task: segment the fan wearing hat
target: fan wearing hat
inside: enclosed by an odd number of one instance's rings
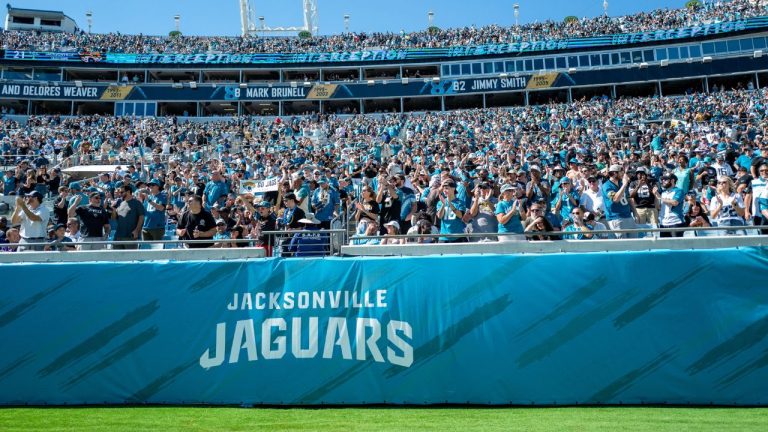
[[[633,214],[637,218],[637,213],[633,203],[630,198],[629,193],[629,188],[630,178],[621,165],[615,164],[609,166],[608,173],[609,179],[602,185],[602,193],[606,211],[605,215],[608,227],[612,230],[636,229],[636,224]],[[614,235],[618,238],[633,238],[637,235],[633,233],[618,233]]]
[[[724,175],[732,178],[735,174],[731,165],[726,162],[726,151],[722,151],[717,153],[715,158],[715,162],[712,166],[716,171],[718,176]]]
[[[21,239],[20,243],[40,243],[45,241],[47,234],[47,227],[50,217],[50,213],[46,206],[42,206],[43,196],[39,191],[31,191],[23,197],[16,197],[16,206],[12,215],[11,222],[13,225],[20,224],[20,233]],[[20,246],[19,251],[31,250],[38,251],[42,251],[44,246]]]
[[[66,236],[66,226],[63,224],[56,224],[49,231],[49,244],[45,245],[44,250],[49,251],[53,250],[63,252],[77,250],[72,239]]]
[[[317,181],[320,186],[313,191],[310,203],[316,217],[320,222],[320,228],[325,229],[330,229],[330,224],[336,210],[340,203],[339,193],[331,187],[328,181],[325,177],[320,177]]]
[[[567,177],[563,177],[560,181],[560,186],[554,205],[554,213],[559,216],[560,219],[564,220],[569,218],[573,209],[579,206],[579,194],[576,192],[571,180]]]
[[[654,189],[654,193],[660,204],[660,211],[659,216],[660,224],[660,228],[678,228],[686,226],[683,207],[685,195],[682,190],[676,187],[677,177],[674,173],[669,172],[663,174],[661,178],[661,191],[657,188]],[[683,237],[683,231],[676,232],[661,232],[660,237]]]
[[[155,179],[151,179],[147,184],[149,188],[149,194],[142,193],[140,197],[143,203],[145,210],[145,216],[142,230],[143,240],[162,240],[164,236],[167,219],[165,210],[168,203],[168,196],[163,192],[159,181]]]
[[[99,192],[91,192],[88,197],[88,205],[81,207],[82,195],[77,195],[68,210],[68,217],[78,216],[81,222],[80,227],[81,237],[81,250],[97,250],[104,249],[104,245],[100,244],[86,244],[88,243],[104,241],[109,236],[111,229],[110,222],[111,212],[103,207],[102,199]]]
[[[656,208],[656,190],[658,186],[652,178],[649,178],[648,171],[646,167],[641,166],[636,169],[637,179],[631,182],[629,187],[630,191],[630,196],[634,203],[638,216],[637,223],[642,224],[658,224],[658,212]]]
[[[298,221],[304,218],[306,213],[298,205],[297,198],[295,194],[291,192],[286,195],[283,200],[284,200],[285,208],[282,216],[279,220],[279,223],[282,228],[286,230],[297,229],[302,229],[302,224]]]
[[[530,165],[529,168],[530,176],[531,180],[526,184],[526,195],[528,199],[528,202],[536,202],[542,200],[549,201],[548,198],[550,195],[551,189],[549,184],[546,180],[542,179],[541,168],[537,165]],[[549,203],[547,205],[549,208]]]
[[[524,239],[524,237],[513,235],[508,235],[511,233],[518,234],[522,234],[524,230],[522,224],[521,212],[522,208],[522,200],[516,199],[515,194],[516,187],[510,184],[504,184],[500,189],[501,196],[496,206],[495,212],[498,224],[498,233],[509,234],[503,236],[499,236],[498,240],[503,242],[508,241]]]
[[[328,235],[321,232],[319,226],[320,222],[313,213],[308,213],[298,221],[303,227],[302,232],[296,232],[290,242],[288,249],[289,256],[302,257],[322,256],[326,254],[329,243],[329,239]]]

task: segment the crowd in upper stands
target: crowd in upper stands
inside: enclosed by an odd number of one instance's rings
[[[564,104],[412,114],[338,116],[321,114],[279,118],[242,117],[209,123],[185,122],[173,117],[165,119],[99,116],[31,116],[24,125],[6,117],[0,121],[0,158],[2,195],[17,195],[17,211],[0,224],[6,240],[26,235],[12,224],[28,224],[46,196],[54,197],[49,224],[29,238],[50,237],[58,249],[66,237],[79,244],[111,236],[118,240],[159,239],[170,225],[181,239],[208,239],[204,246],[229,245],[232,239],[250,239],[253,243],[273,247],[278,240],[262,233],[276,230],[327,229],[348,218],[357,231],[353,244],[389,244],[403,241],[394,234],[440,234],[440,238],[418,237],[410,241],[460,241],[486,239],[524,240],[603,237],[590,231],[630,229],[640,227],[735,227],[723,234],[743,234],[749,225],[768,225],[768,102],[768,90],[739,90],[671,97],[611,99],[604,97]],[[76,181],[63,174],[59,168],[84,162],[124,165],[94,177]],[[320,252],[329,238],[314,234],[283,247],[280,253],[304,256]],[[271,180],[277,190],[251,194],[246,180]],[[577,232],[558,236],[540,233],[559,230]]]
[[[708,23],[731,21],[766,15],[766,2],[761,0],[704,1],[698,8],[657,9],[652,11],[617,17],[602,16],[572,20],[534,22],[515,26],[492,25],[480,27],[469,27],[394,33],[353,33],[305,38],[283,37],[164,36],[126,35],[118,33],[92,34],[81,31],[74,33],[47,33],[24,31],[8,31],[0,33],[0,46],[5,49],[39,51],[95,51],[119,53],[171,53],[186,54],[212,52],[237,53],[300,53],[357,51],[367,49],[445,48],[444,47],[562,39],[687,27]]]

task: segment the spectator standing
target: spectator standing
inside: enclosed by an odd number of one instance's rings
[[[117,221],[117,226],[115,232],[115,241],[136,241],[141,239],[141,231],[143,226],[145,215],[144,207],[139,200],[134,197],[134,186],[128,183],[115,191],[122,196],[112,207],[112,218]],[[133,244],[113,245],[113,249],[137,249],[139,244]]]
[[[660,205],[659,219],[660,221],[660,228],[681,228],[686,226],[683,211],[684,198],[685,198],[683,191],[675,186],[677,179],[676,175],[672,173],[666,173],[661,176],[662,185],[662,189],[654,188],[653,192]],[[683,237],[683,231],[675,232],[661,232],[660,237]]]
[[[463,201],[456,197],[456,183],[452,180],[447,180],[442,185],[437,206],[437,218],[441,221],[440,230],[440,234],[460,234],[464,233],[466,225],[462,220],[466,207]],[[443,237],[438,238],[441,243],[451,243],[468,242],[466,237]]]
[[[625,173],[621,165],[615,164],[610,166],[608,172],[609,176],[608,181],[603,184],[602,189],[602,193],[605,204],[608,227],[612,230],[636,229],[636,224],[633,215],[635,211],[629,197],[629,192],[628,188],[630,180],[629,175]],[[635,238],[636,234],[629,234],[621,233],[616,235],[617,238]]]
[[[12,215],[11,224],[20,224],[19,235],[20,233],[20,243],[43,243],[46,239],[47,231],[47,227],[50,217],[49,209],[42,205],[43,197],[41,193],[33,190],[24,196],[16,198],[16,206]],[[45,245],[37,245],[35,246],[19,246],[18,251],[42,251]]]
[[[180,239],[185,240],[211,240],[217,231],[217,224],[210,212],[203,207],[202,198],[196,195],[190,195],[187,199],[187,210],[180,217],[176,232]],[[212,242],[204,242],[199,243],[188,243],[187,248],[207,248],[213,246]]]
[[[100,192],[91,192],[89,195],[89,202],[87,206],[80,206],[82,195],[77,195],[75,200],[69,208],[68,213],[70,217],[77,215],[82,222],[80,232],[82,236],[80,242],[81,250],[100,250],[106,247],[102,244],[88,244],[95,242],[102,242],[109,238],[111,230],[110,220],[111,216],[111,212],[105,209],[102,205]]]
[[[166,212],[166,205],[168,202],[168,198],[166,194],[162,192],[160,182],[154,179],[148,182],[149,194],[145,192],[139,195],[143,202],[145,213],[142,229],[142,239],[146,241],[157,240],[163,240],[167,221]]]

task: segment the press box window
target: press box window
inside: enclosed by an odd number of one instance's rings
[[[759,37],[757,38],[753,38],[754,49],[761,49],[766,48],[766,41],[764,37]]]
[[[504,63],[501,61],[496,61],[498,62],[494,62],[494,66],[495,70],[496,73],[500,73],[504,72]]]
[[[649,62],[654,61],[654,51],[652,50],[644,50],[643,53],[643,59],[645,62]]]
[[[486,62],[483,64],[484,68],[484,73],[486,74],[490,74],[494,72],[493,69],[493,64],[490,62]]]
[[[567,67],[566,64],[566,58],[564,57],[557,57],[556,60],[556,64],[558,69],[564,69]]]
[[[12,19],[13,23],[22,24],[26,24],[30,25],[34,24],[34,18],[32,17],[27,17],[13,16]]]
[[[461,74],[463,75],[467,75],[471,74],[471,67],[469,63],[466,63],[461,65]]]
[[[527,59],[526,61],[525,59],[525,70],[528,71],[532,71],[533,69],[533,62],[531,59]]]
[[[671,60],[677,60],[680,58],[680,54],[678,48],[676,47],[672,47],[674,48],[668,48],[668,53],[670,61]]]
[[[715,42],[715,49],[716,53],[720,54],[723,53],[727,53],[727,45],[725,41],[718,41],[720,42]]]
[[[702,50],[704,55],[710,55],[715,53],[714,44],[712,43],[703,43],[702,46]]]
[[[737,52],[741,50],[739,40],[729,40],[728,42],[727,40],[728,47],[728,51],[731,52]]]
[[[688,47],[684,46],[683,47],[679,47],[680,54],[680,58],[682,59],[686,59],[689,58],[688,49]]]
[[[742,51],[746,51],[753,50],[754,48],[753,41],[750,37],[746,39],[741,39],[740,42]]]
[[[642,52],[640,51],[633,51],[632,54],[633,63],[640,63],[643,61],[642,56]]]
[[[515,68],[514,61],[507,61],[505,64],[506,68],[506,72],[515,72]]]
[[[447,76],[450,75],[450,69],[449,65],[442,65],[441,70],[442,70],[442,74],[443,76]]]
[[[581,67],[589,67],[589,56],[587,55],[581,55],[583,56],[579,56],[579,63]]]
[[[460,73],[460,65],[458,64],[454,64],[452,65],[451,66],[451,75],[459,75]]]
[[[540,58],[538,59],[534,59],[534,70],[538,71],[544,69],[543,61],[544,60]]]
[[[554,62],[554,58],[546,58],[544,64],[545,62],[545,67],[547,70],[551,70],[555,69]]]
[[[696,45],[689,47],[690,55],[692,58],[701,57],[701,50],[700,46]]]
[[[659,60],[665,60],[668,58],[667,54],[667,50],[663,48],[659,49],[656,49],[656,58]]]
[[[599,54],[595,54],[590,56],[590,61],[592,66],[600,66],[601,64],[601,59]]]
[[[474,75],[478,75],[482,73],[481,68],[481,63],[472,63],[472,72]]]
[[[631,56],[630,52],[622,52],[620,53],[621,57],[621,64],[630,64],[631,62]]]

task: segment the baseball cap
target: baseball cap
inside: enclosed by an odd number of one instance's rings
[[[43,195],[38,191],[32,191],[26,194],[25,193],[25,197],[32,197],[36,198],[40,201],[42,202],[43,198]]]
[[[392,226],[399,231],[400,229],[400,223],[394,220],[384,224],[384,226]]]
[[[508,184],[505,184],[501,187],[500,192],[503,193],[507,191],[512,191],[515,189],[512,185]]]
[[[620,165],[618,164],[614,164],[610,166],[608,172],[621,172],[623,169],[624,168]]]
[[[260,201],[262,202],[258,203],[257,207],[262,208],[271,208],[272,205],[271,204],[269,201]]]

